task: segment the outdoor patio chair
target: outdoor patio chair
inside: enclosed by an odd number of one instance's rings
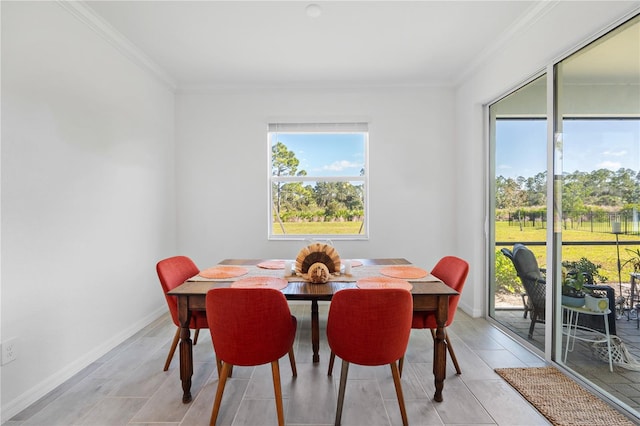
[[[532,340],[534,328],[536,323],[545,323],[545,317],[546,279],[539,267],[536,259],[533,253],[527,247],[522,244],[516,243],[510,255],[503,250],[503,254],[512,260],[518,276],[522,283],[527,295],[527,302],[531,307],[531,323],[528,334],[528,338]]]
[[[539,268],[536,258],[531,251],[524,244],[516,243],[512,251],[505,248],[500,251],[513,262],[516,272],[522,283],[525,289],[527,302],[530,306],[531,318],[531,324],[529,329],[528,338],[532,340],[534,328],[536,323],[545,323],[546,279],[545,274],[545,269]],[[615,306],[615,291],[611,286],[600,284],[594,284],[592,277],[587,277],[587,281],[592,284],[586,284],[585,288],[608,298],[610,307]],[[578,325],[599,331],[604,333],[604,323],[601,317],[594,317],[585,315],[580,317]],[[608,320],[609,326],[609,335],[616,335],[616,319],[615,310],[611,309]]]
[[[522,299],[523,305],[523,318],[526,319],[528,315],[533,309],[533,307],[526,292],[522,292],[520,295]],[[506,248],[502,248],[501,251],[503,255],[513,262],[513,253],[510,249]]]

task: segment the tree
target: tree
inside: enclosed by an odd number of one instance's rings
[[[526,194],[521,185],[526,180],[519,176],[517,181],[511,178],[504,178],[503,176],[499,176],[496,180],[496,207],[509,210],[516,209],[518,210],[518,218],[521,229],[523,225],[521,213],[521,208],[526,206]]]
[[[298,171],[299,161],[296,157],[294,152],[289,150],[283,142],[277,142],[272,148],[272,175],[281,177],[284,176],[303,176],[307,174],[305,170]],[[285,189],[292,189],[293,185],[288,185],[282,182],[277,182],[274,186],[274,191],[276,195],[276,211],[279,216],[281,210]]]
[[[535,176],[527,178],[525,185],[527,202],[529,206],[544,206],[546,203],[546,172],[539,172]]]
[[[638,187],[635,172],[631,169],[620,168],[614,175],[612,185],[617,196],[620,196],[620,202],[625,204],[638,203]]]

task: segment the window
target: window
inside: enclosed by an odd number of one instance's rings
[[[308,238],[367,239],[367,165],[368,127],[366,123],[287,123],[269,124],[268,134],[270,171],[269,184],[269,239],[303,239]]]

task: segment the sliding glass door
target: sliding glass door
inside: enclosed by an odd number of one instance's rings
[[[640,417],[640,401],[637,397],[637,378],[640,373],[640,334],[637,328],[637,318],[640,312],[640,270],[633,270],[635,254],[640,260],[640,15],[632,19],[562,60],[547,67],[554,75],[541,75],[489,106],[490,168],[490,227],[489,263],[490,277],[488,314],[506,330],[537,351],[583,379],[597,391],[618,402],[620,406]],[[581,314],[580,327],[599,342],[581,341],[569,346],[566,334],[568,319],[567,297],[576,287],[591,296],[600,296],[607,301],[604,314],[593,308]],[[520,263],[509,258],[517,243],[530,255],[522,258]],[[523,275],[531,275],[536,275],[527,286]],[[545,286],[543,301],[535,292]],[[527,270],[518,275],[516,265]],[[617,365],[611,369],[609,355]]]
[[[534,255],[539,267],[544,269],[546,265],[546,192],[547,126],[546,97],[547,79],[545,74],[536,78],[518,90],[490,106],[490,135],[493,149],[492,178],[493,183],[492,194],[492,246],[494,278],[490,291],[490,315],[504,326],[530,343],[540,351],[544,351],[545,334],[544,323],[545,299],[538,297],[532,298],[517,275],[511,257],[515,244],[524,244]],[[542,275],[539,286],[543,288]]]
[[[607,345],[586,341],[567,347],[567,339],[561,332],[567,308],[560,306],[554,327],[559,337],[556,360],[604,392],[614,397],[638,412],[640,404],[627,384],[636,383],[640,368],[640,334],[633,319],[637,316],[637,296],[631,293],[630,282],[633,269],[624,261],[640,248],[638,213],[640,206],[640,17],[636,17],[555,65],[556,128],[562,180],[557,197],[561,202],[561,213],[557,227],[561,233],[562,248],[555,248],[566,272],[583,265],[590,268],[589,280],[594,284],[587,296],[604,295],[611,313],[606,324],[603,317],[596,312],[585,313],[583,326],[588,330],[588,337],[599,338],[610,334],[613,353]],[[571,289],[572,281],[559,275],[555,290],[560,301]],[[619,362],[612,372],[608,361],[609,353]],[[628,351],[622,357],[622,346]]]

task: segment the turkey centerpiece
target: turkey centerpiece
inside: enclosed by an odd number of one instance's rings
[[[328,282],[331,274],[339,274],[341,265],[340,258],[337,251],[332,245],[324,243],[313,243],[300,250],[296,258],[296,263],[295,267],[297,273],[307,280],[313,283],[320,284]]]

